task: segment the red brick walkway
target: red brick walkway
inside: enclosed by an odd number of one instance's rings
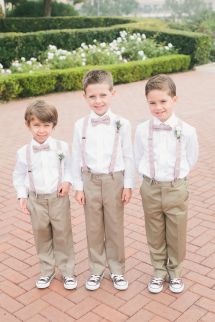
[[[73,291],[64,290],[59,274],[47,290],[36,290],[35,281],[39,270],[29,218],[21,214],[16,205],[16,197],[11,182],[11,175],[15,160],[15,153],[17,149],[28,141],[30,136],[24,126],[23,115],[26,105],[33,99],[25,99],[0,105],[0,167],[1,171],[0,180],[0,322],[21,321],[41,322],[50,321],[62,322],[67,321],[85,321],[89,322],[106,321],[119,321],[142,322],[146,321],[161,322],[165,321],[206,322],[215,322],[215,124],[214,92],[215,76],[215,65],[201,67],[196,71],[172,75],[177,84],[179,99],[177,110],[177,114],[197,128],[201,147],[199,162],[190,177],[190,207],[188,225],[188,234],[187,255],[184,265],[183,274],[187,289],[180,295],[174,295],[165,286],[165,291],[158,295],[150,295],[147,290],[147,282],[152,272],[144,229],[143,214],[138,189],[135,190],[133,199],[126,209],[125,223],[126,261],[126,275],[130,284],[129,289],[124,292],[118,292],[113,288],[106,272],[101,288],[94,292],[86,291],[84,287],[85,280],[89,273],[88,268],[83,210],[72,200],[72,219],[76,257],[76,271],[79,285],[77,290]],[[59,125],[56,130],[56,136],[70,142],[74,123],[77,118],[85,114],[87,110],[85,103],[80,92],[48,95],[44,98],[58,106],[60,117]],[[118,93],[114,105],[114,110],[131,120],[134,129],[138,122],[149,117],[144,96],[144,81],[132,84],[117,86]]]

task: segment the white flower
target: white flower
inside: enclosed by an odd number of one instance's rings
[[[49,45],[48,48],[49,49],[53,51],[56,51],[57,49],[58,48],[54,45]]]
[[[60,55],[59,60],[65,60],[67,58],[65,56],[61,56]]]
[[[139,52],[138,50],[138,55],[142,57],[144,56],[144,52],[145,51],[141,50]]]
[[[32,65],[32,61],[28,61],[26,62],[28,65]]]
[[[168,47],[171,48],[173,48],[173,45],[170,43],[168,43]]]
[[[3,69],[3,66],[0,62],[0,69]]]
[[[146,39],[146,35],[144,34],[142,34],[142,39]]]
[[[25,57],[21,57],[21,61],[24,62],[26,61]]]
[[[37,59],[33,57],[30,59],[30,61],[35,62],[37,61]]]
[[[49,61],[51,59],[53,59],[54,55],[53,53],[48,52],[48,57]]]
[[[12,73],[10,69],[6,69],[5,72],[7,74],[11,74]]]

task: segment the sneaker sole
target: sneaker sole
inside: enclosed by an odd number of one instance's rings
[[[53,275],[48,283],[47,283],[43,285],[41,285],[37,284],[37,281],[36,283],[36,287],[39,289],[44,289],[49,287],[51,283],[51,282],[55,276],[55,274],[53,274]]]
[[[149,285],[148,287],[148,291],[151,293],[157,294],[161,292],[163,290],[163,286],[160,288],[156,290],[157,289],[150,289]]]
[[[183,292],[184,288],[184,286],[180,289],[176,290],[176,289],[171,288],[171,286],[169,286],[169,290],[174,293],[179,293]]]
[[[64,284],[64,288],[68,290],[76,289],[77,287],[77,281],[76,284],[72,285],[74,286],[69,286]]]
[[[120,291],[127,290],[128,289],[128,285],[124,286],[119,286],[114,284],[114,288],[118,290],[122,290]]]

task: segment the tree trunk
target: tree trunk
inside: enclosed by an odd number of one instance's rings
[[[4,0],[0,0],[0,17],[2,15],[4,18],[6,16],[5,3],[5,1]]]
[[[52,6],[52,0],[44,0],[44,16],[51,16]]]

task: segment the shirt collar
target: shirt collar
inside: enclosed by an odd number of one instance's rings
[[[54,139],[53,138],[49,136],[46,141],[45,140],[42,144],[49,144],[50,145],[53,141]],[[40,146],[41,144],[39,143],[35,140],[34,141],[34,137],[33,139],[32,137],[31,144],[32,145]]]
[[[97,114],[93,111],[90,112],[90,118],[92,119],[93,118],[98,119],[96,118],[101,118],[108,115],[110,118],[114,115],[113,114],[109,108],[106,113],[102,115],[101,116]]]
[[[174,113],[164,122],[161,122],[158,118],[154,117],[153,118],[154,124],[159,125],[162,123],[163,123],[172,127],[175,127],[177,125],[178,121],[178,119]]]

